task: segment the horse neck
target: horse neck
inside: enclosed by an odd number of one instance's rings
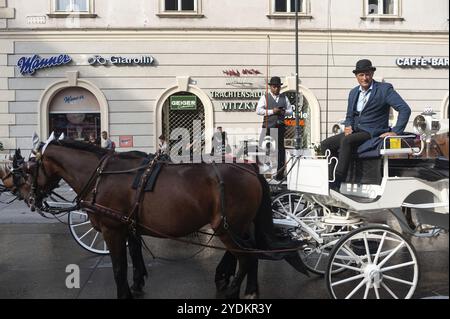
[[[52,168],[57,175],[67,182],[72,189],[78,194],[85,186],[92,175],[95,171],[100,161],[97,155],[89,152],[58,146],[48,147],[44,158],[52,164]]]

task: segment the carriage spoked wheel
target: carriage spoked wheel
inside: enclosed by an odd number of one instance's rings
[[[78,244],[83,248],[93,253],[101,255],[105,255],[109,254],[108,248],[101,232],[97,231],[92,225],[90,221],[87,213],[81,210],[69,212],[68,218],[68,222],[70,231],[73,237]]]
[[[419,275],[419,268],[415,249],[404,236],[386,226],[365,226],[348,233],[339,240],[330,254],[326,278],[327,287],[331,297],[337,299],[408,299],[412,297],[417,286]],[[339,273],[333,271],[344,267],[347,271]]]
[[[298,192],[292,192],[288,191],[278,195],[272,200],[272,214],[275,227],[280,236],[286,236],[296,240],[302,240],[307,242],[307,246],[304,250],[299,252],[302,259],[309,271],[319,275],[324,275],[326,270],[327,258],[332,247],[327,243],[323,245],[318,244],[307,230],[305,230],[301,222],[308,226],[311,232],[318,234],[327,230],[321,223],[323,216],[323,211],[321,207],[305,200],[304,195]]]
[[[68,212],[68,222],[70,233],[78,244],[83,248],[90,252],[101,255],[105,255],[109,254],[109,251],[101,233],[94,229],[90,221],[87,213],[82,210]],[[57,206],[61,207],[73,205],[73,200],[76,196],[76,194],[73,190],[64,180],[56,191],[57,194],[61,196],[61,197],[50,198],[54,201],[46,201],[51,206]]]

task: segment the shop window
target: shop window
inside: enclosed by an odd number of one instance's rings
[[[160,0],[160,13],[157,15],[162,17],[166,16],[171,17],[169,16],[182,17],[197,17],[202,16],[201,11],[201,0]]]
[[[298,12],[300,18],[305,17],[312,18],[309,14],[309,0],[271,0],[271,11],[269,15],[268,14],[269,18],[274,18],[281,17],[286,18],[295,17],[295,1],[299,2],[298,3]]]
[[[82,17],[95,17],[94,10],[94,0],[51,0],[51,11],[48,15],[51,17],[65,17],[69,14],[76,14]]]
[[[375,16],[383,18],[398,18],[400,15],[400,10],[401,0],[364,0],[365,13],[365,17],[373,17]]]
[[[82,88],[75,87],[71,87],[61,91],[55,95],[51,102],[49,110],[49,133],[54,132],[58,135],[63,133],[68,138],[75,140],[88,142],[90,141],[99,146],[100,144],[101,117],[99,103],[92,93]]]

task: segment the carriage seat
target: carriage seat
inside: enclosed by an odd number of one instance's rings
[[[421,158],[413,159],[389,159],[389,176],[406,177],[415,177],[424,180],[428,181],[433,182],[449,178],[449,160],[443,157],[439,157],[434,159]]]
[[[383,174],[383,156],[406,154],[411,154],[415,143],[415,138],[401,138],[401,148],[397,149],[390,149],[390,139],[387,139],[386,144],[386,149],[384,146],[384,139],[377,137],[374,138],[370,139],[359,146],[350,164],[348,173],[345,182],[353,184],[364,184],[381,185]],[[414,134],[405,132],[404,135],[416,136]],[[414,152],[419,150],[414,148]]]

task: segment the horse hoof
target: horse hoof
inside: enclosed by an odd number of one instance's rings
[[[216,286],[216,290],[220,292],[225,291],[227,289],[229,284],[229,280],[226,279],[222,279],[215,282]]]
[[[253,299],[257,299],[259,298],[258,293],[250,293],[252,294],[248,294],[244,295],[244,299],[248,299],[252,300]]]
[[[228,299],[239,299],[239,293],[240,291],[234,287],[229,287],[231,288],[228,288],[225,294],[225,298]]]
[[[140,297],[144,295],[145,293],[143,289],[142,290],[142,286],[132,286],[131,288],[131,292],[134,298],[135,297]]]

